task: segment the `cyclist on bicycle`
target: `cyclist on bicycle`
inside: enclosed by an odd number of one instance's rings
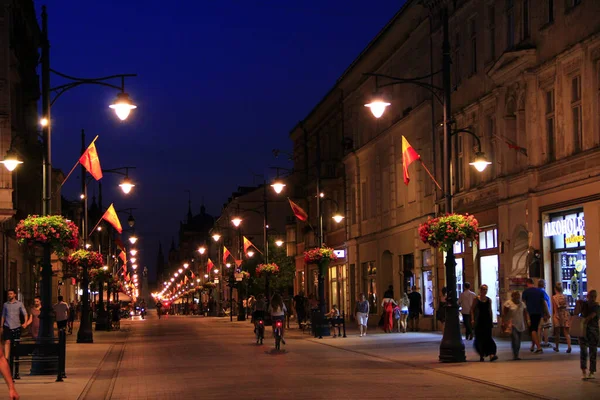
[[[287,313],[287,309],[284,304],[280,295],[276,293],[273,295],[269,309],[271,315],[273,330],[275,329],[276,320],[282,321],[281,336],[281,340],[284,345],[286,344],[284,338],[284,324],[283,322],[285,318],[285,314]]]
[[[160,320],[161,317],[162,305],[162,304],[159,299],[159,301],[156,304],[157,313]]]
[[[264,318],[266,307],[264,295],[260,294],[254,305],[254,309],[252,313],[252,318],[254,323],[255,329],[255,333],[256,331],[256,327],[258,323],[259,320],[263,320],[264,322]]]

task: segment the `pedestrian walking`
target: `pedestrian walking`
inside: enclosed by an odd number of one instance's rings
[[[492,304],[491,298],[487,297],[488,286],[484,284],[480,287],[479,296],[474,300],[471,314],[475,332],[474,348],[480,356],[480,361],[483,362],[485,357],[489,356],[490,362],[492,362],[498,359],[496,354],[497,350],[497,346],[492,336],[493,323]]]
[[[70,333],[71,335],[73,331],[73,327],[76,313],[76,309],[75,302],[71,301],[69,308],[69,312],[67,326],[69,335]]]
[[[562,282],[557,282],[554,288],[555,293],[552,298],[552,310],[555,344],[554,351],[559,353],[559,346],[561,331],[566,340],[568,348],[565,353],[571,353],[570,317],[567,307],[567,300],[563,293]]]
[[[391,333],[393,328],[393,309],[397,304],[392,297],[391,299],[387,297],[382,300],[383,318],[383,329],[385,333]]]
[[[8,387],[9,395],[9,400],[19,400],[20,397],[15,388],[13,379],[12,378],[11,368],[10,367],[7,358],[4,353],[0,345],[0,373],[3,377]]]
[[[58,296],[58,301],[53,307],[55,315],[57,327],[59,331],[65,331],[67,326],[67,322],[69,317],[69,306],[64,300],[63,296]]]
[[[540,321],[540,325],[538,329],[538,334],[542,347],[551,347],[551,344],[549,342],[549,330],[552,325],[552,320],[550,317],[550,311],[552,307],[551,305],[550,298],[545,290],[545,279],[539,279],[537,285],[541,291],[544,297],[545,302],[543,311],[542,320]]]
[[[539,288],[535,287],[532,279],[528,278],[526,282],[527,286],[522,295],[522,299],[525,303],[528,316],[529,331],[532,339],[532,343],[530,348],[530,352],[543,353],[540,342],[540,339],[538,334],[538,330],[544,310],[545,299],[542,292]]]
[[[252,323],[254,323],[253,319],[253,315],[254,309],[256,303],[256,299],[254,295],[250,295],[250,296],[247,301],[247,314],[251,316],[250,321]]]
[[[446,316],[447,293],[447,289],[448,288],[444,287],[441,289],[441,294],[439,299],[438,302],[438,307],[436,311],[436,319],[440,325],[440,329],[443,333],[444,332],[444,328]]]
[[[419,332],[419,319],[421,314],[423,314],[422,307],[422,299],[421,294],[417,291],[417,287],[413,285],[411,292],[408,294],[409,304],[408,310],[409,330],[415,332]]]
[[[302,325],[304,322],[306,318],[306,309],[305,307],[306,299],[302,290],[297,295],[293,297],[294,308],[295,308],[297,316],[297,320],[299,327],[299,329],[302,329]]]
[[[519,291],[513,291],[511,294],[511,299],[506,301],[503,308],[503,331],[511,334],[511,346],[513,353],[513,360],[521,360],[519,354],[521,345],[522,335],[526,328],[525,319],[526,321],[526,310],[525,305],[521,300],[521,295]]]
[[[406,333],[407,329],[408,316],[409,312],[409,307],[408,309],[410,302],[407,293],[405,292],[402,297],[401,301],[400,302],[400,325],[402,333]]]
[[[41,299],[38,295],[34,299],[34,304],[30,309],[29,316],[28,320],[25,325],[29,330],[29,332],[33,339],[37,339],[39,332],[40,321],[39,316],[41,312]]]
[[[8,301],[4,303],[1,320],[2,332],[2,338],[4,341],[4,352],[7,359],[10,359],[10,350],[11,342],[21,338],[21,328],[27,327],[25,324],[28,319],[28,314],[23,304],[16,299],[16,293],[14,289],[10,289],[7,291]]]
[[[471,286],[470,282],[464,282],[464,290],[461,294],[459,298],[458,304],[462,309],[463,323],[465,327],[465,340],[473,340],[473,332],[471,322],[471,311],[474,299],[478,296],[474,292],[470,290]]]
[[[364,293],[360,293],[360,301],[357,302],[355,309],[356,319],[359,325],[360,337],[366,336],[367,332],[368,319],[370,310],[369,302],[368,302]]]
[[[589,290],[587,297],[587,302],[579,302],[575,312],[577,314],[581,313],[584,318],[584,328],[585,336],[579,337],[580,351],[580,365],[583,380],[591,379],[595,379],[597,351],[600,335],[599,322],[600,310],[600,306],[597,301],[597,290]],[[587,370],[588,351],[589,353],[589,374]]]

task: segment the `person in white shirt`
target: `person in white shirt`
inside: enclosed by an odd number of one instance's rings
[[[461,312],[463,317],[463,321],[465,328],[465,340],[473,340],[473,331],[471,323],[471,311],[473,302],[477,295],[469,289],[471,286],[469,282],[464,282],[464,290],[460,295],[458,303],[462,308]]]
[[[525,305],[521,300],[521,295],[519,291],[513,291],[511,295],[511,300],[507,300],[504,304],[503,309],[503,329],[506,333],[510,328],[511,336],[511,345],[513,353],[513,360],[520,360],[519,354],[521,343],[521,337],[526,328],[525,322],[526,318],[526,309]]]
[[[272,297],[269,309],[271,315],[273,330],[275,329],[275,321],[279,320],[282,321],[282,325],[281,340],[284,345],[286,344],[284,337],[284,326],[283,322],[285,318],[287,311],[285,304],[284,304],[280,295],[276,293]]]

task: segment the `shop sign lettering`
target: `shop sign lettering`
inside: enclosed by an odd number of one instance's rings
[[[571,244],[575,243],[584,242],[585,240],[585,236],[583,235],[570,235],[572,236],[568,236],[565,240],[566,244]]]
[[[566,218],[566,219],[548,222],[544,224],[544,237],[550,237],[558,235],[571,235],[575,236],[578,232],[582,237],[585,232],[585,222],[583,216],[573,218]]]

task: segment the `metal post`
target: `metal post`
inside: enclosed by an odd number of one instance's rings
[[[82,290],[81,307],[81,315],[80,326],[77,335],[77,343],[93,343],[93,334],[90,316],[89,289],[89,272],[86,266],[84,267],[82,273],[82,280],[80,286]],[[84,249],[88,241],[88,231],[89,227],[88,220],[88,201],[86,180],[87,172],[83,164],[81,167],[81,188],[83,196],[83,219],[82,223],[83,235],[83,243]],[[85,132],[82,128],[81,137],[81,153],[85,152],[86,148],[85,137]]]
[[[269,263],[269,253],[268,230],[268,212],[267,189],[267,183],[265,179],[263,187],[263,237],[264,259],[264,263]],[[266,310],[269,310],[270,302],[270,274],[266,273],[265,276],[265,288],[266,306]],[[264,322],[265,326],[272,326],[271,316],[269,312],[265,313],[265,318]]]
[[[245,321],[245,309],[243,306],[242,282],[237,283],[237,281],[234,274],[232,274],[233,278],[232,283],[236,285],[238,296],[238,321]],[[243,250],[243,239],[241,229],[242,228],[238,227],[238,234],[239,254],[240,260],[243,260],[244,253]],[[237,269],[237,264],[233,267]],[[235,272],[235,270],[231,272]]]
[[[443,362],[466,362],[465,348],[460,330],[459,313],[456,295],[456,263],[452,245],[449,247],[445,260],[447,292],[446,322],[444,328],[443,337],[440,346],[439,360]],[[444,107],[443,113],[444,123],[444,149],[443,160],[444,169],[445,213],[453,213],[452,199],[451,176],[450,172],[451,166],[451,78],[450,70],[451,66],[448,19],[448,11],[445,6],[442,12],[443,26],[443,73]]]

